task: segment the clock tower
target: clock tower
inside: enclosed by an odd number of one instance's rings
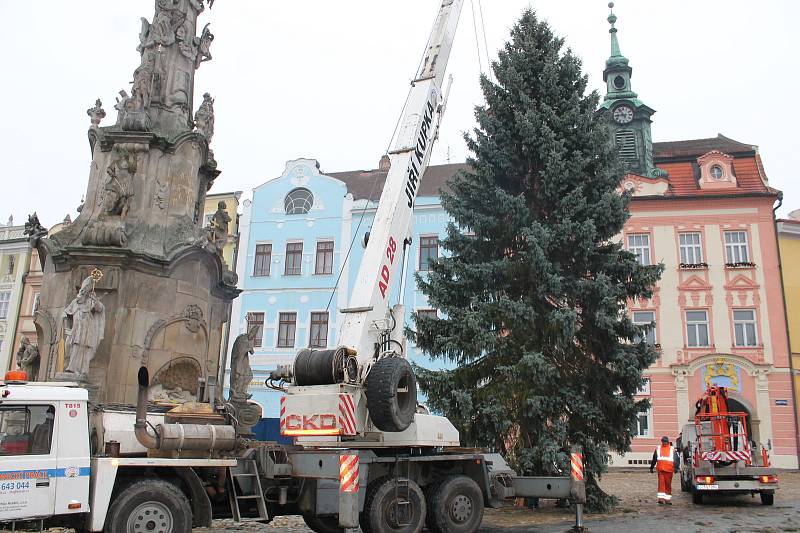
[[[656,111],[644,104],[632,90],[631,85],[632,69],[627,58],[621,54],[615,24],[617,18],[613,11],[614,5],[612,1],[609,6],[612,10],[607,19],[611,26],[609,30],[611,38],[611,54],[607,61],[603,74],[603,78],[607,85],[607,92],[603,102],[598,111],[608,117],[614,142],[620,154],[620,158],[627,166],[627,171],[646,177],[666,177],[666,172],[655,167],[653,160],[653,153],[651,129],[651,117]]]

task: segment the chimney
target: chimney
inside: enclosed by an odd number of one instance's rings
[[[391,166],[391,164],[390,159],[388,155],[384,154],[381,158],[379,162],[378,170],[388,172]]]

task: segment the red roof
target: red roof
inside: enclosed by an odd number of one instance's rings
[[[774,196],[780,192],[768,186],[762,163],[756,146],[739,142],[721,135],[713,138],[654,143],[654,154],[656,166],[668,172],[669,189],[665,196],[669,197],[710,196],[728,196],[742,194],[759,194]],[[737,184],[736,188],[716,189],[701,189],[699,184],[700,170],[697,164],[697,158],[715,150],[733,157],[733,170]]]

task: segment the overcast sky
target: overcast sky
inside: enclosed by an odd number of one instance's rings
[[[196,103],[205,90],[215,96],[215,134],[212,145],[222,173],[211,192],[246,191],[281,174],[287,160],[303,157],[317,158],[325,172],[374,168],[386,148],[439,5],[439,0],[219,0],[201,15],[200,26],[211,22],[213,60],[202,64],[196,79]],[[800,207],[800,145],[798,139],[800,75],[798,69],[800,2],[785,0],[744,1],[736,0],[618,0],[615,9],[622,51],[633,68],[633,88],[645,103],[656,110],[652,132],[656,141],[711,137],[721,133],[738,141],[759,145],[771,185],[785,191],[785,206],[778,214]],[[75,212],[86,189],[90,159],[87,110],[99,96],[108,115],[103,126],[115,122],[114,95],[128,86],[140,58],[136,49],[142,15],[152,20],[154,0],[0,1],[0,57],[2,117],[0,124],[0,153],[4,165],[0,193],[0,223],[12,213],[17,224],[35,209],[47,227]],[[583,60],[593,88],[603,91],[602,72],[609,50],[606,0],[481,0],[486,39],[492,58],[525,6],[532,6]],[[464,161],[466,153],[461,133],[474,125],[473,106],[482,100],[477,81],[480,70],[472,13],[473,1],[480,33],[479,0],[466,0],[448,71],[455,79],[433,163]],[[479,39],[483,69],[487,67],[482,34]]]

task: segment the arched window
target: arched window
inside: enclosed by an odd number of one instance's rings
[[[287,215],[300,214],[304,214],[308,213],[313,205],[314,197],[310,190],[303,188],[296,188],[289,192],[285,198],[284,204],[285,206],[285,211]]]

